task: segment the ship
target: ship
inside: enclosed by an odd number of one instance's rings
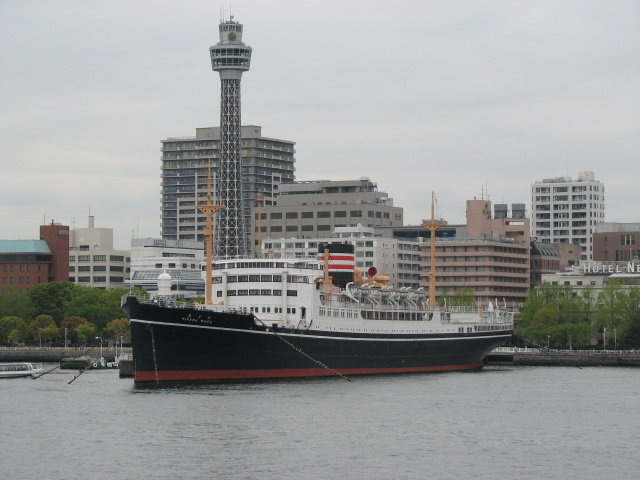
[[[435,230],[444,224],[435,221],[432,201],[431,222],[422,224],[431,230],[431,267],[428,292],[423,289],[393,288],[385,269],[369,268],[366,273],[356,267],[353,243],[333,241],[318,246],[318,255],[311,258],[276,258],[272,257],[211,259],[212,229],[208,223],[205,262],[205,301],[201,304],[177,301],[169,295],[130,292],[123,296],[122,307],[130,319],[135,384],[241,382],[274,379],[334,376],[349,379],[357,375],[458,371],[481,369],[488,353],[510,339],[513,331],[513,312],[490,301],[484,306],[437,305],[435,291]]]

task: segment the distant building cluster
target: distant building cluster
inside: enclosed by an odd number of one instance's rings
[[[159,238],[132,239],[130,251],[113,249],[113,228],[96,228],[91,216],[87,228],[73,228],[53,223],[41,226],[39,240],[0,240],[0,284],[28,288],[49,281],[65,281],[98,288],[138,287],[157,292],[159,278],[177,297],[203,296],[203,265],[208,220],[199,207],[224,191],[226,208],[216,214],[215,234],[225,246],[216,252],[245,252],[250,256],[286,256],[305,257],[317,255],[319,245],[330,240],[353,243],[357,268],[386,273],[395,287],[419,290],[427,290],[431,261],[430,231],[423,225],[404,225],[403,208],[395,205],[392,197],[369,178],[333,180],[295,180],[295,141],[264,137],[260,126],[240,124],[240,77],[249,68],[251,48],[242,43],[242,25],[228,21],[221,30],[221,42],[210,48],[212,69],[220,74],[222,98],[220,127],[196,128],[195,136],[161,139],[161,189]],[[465,225],[444,225],[436,231],[436,292],[439,298],[470,290],[478,301],[497,300],[514,305],[523,302],[531,289],[544,280],[575,286],[602,285],[593,275],[617,275],[627,284],[638,284],[640,223],[605,223],[605,188],[592,171],[582,171],[574,181],[571,177],[546,178],[531,185],[531,216],[527,216],[524,203],[492,205],[488,198],[467,200]],[[600,265],[616,267],[613,274]]]

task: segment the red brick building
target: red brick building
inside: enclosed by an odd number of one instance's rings
[[[37,284],[55,281],[69,281],[69,226],[51,223],[53,224],[40,226],[40,240],[0,240],[0,289],[10,285],[14,285],[21,288],[28,289]]]

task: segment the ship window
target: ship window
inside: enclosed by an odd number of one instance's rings
[[[249,293],[249,291],[247,290],[238,290],[237,293],[238,296],[247,296]]]
[[[287,290],[287,296],[297,296],[297,290]]]
[[[249,280],[249,279],[248,275],[241,275],[239,276],[238,277],[238,282],[248,282]]]
[[[264,290],[260,290],[260,295],[267,296],[271,295],[271,290],[263,289]]]
[[[273,296],[281,296],[282,294],[282,290],[275,290],[274,288],[273,292]]]
[[[260,276],[260,281],[265,282],[271,282],[272,280],[272,276],[270,275],[264,275]]]

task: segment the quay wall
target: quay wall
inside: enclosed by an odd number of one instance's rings
[[[541,353],[542,354],[522,353],[516,353],[513,357],[513,365],[541,366],[640,366],[640,355],[601,354],[597,355]]]
[[[640,366],[640,351],[634,350],[619,351],[615,350],[598,351],[590,350],[542,350],[527,348],[522,349],[518,348],[499,347],[488,355],[485,361],[487,365],[502,365],[506,364],[528,366]]]
[[[64,358],[70,358],[84,356],[100,357],[100,347],[86,348],[79,348],[49,347],[45,348],[13,347],[2,347],[0,350],[0,362],[22,362],[45,363],[54,363],[59,362]],[[115,348],[102,348],[102,355],[109,361],[113,361],[115,357]],[[131,353],[131,348],[125,348],[123,349],[118,349],[118,353]]]

